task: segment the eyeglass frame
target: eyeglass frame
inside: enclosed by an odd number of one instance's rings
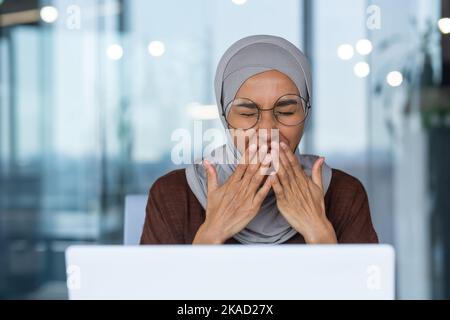
[[[259,122],[261,118],[261,112],[272,111],[272,113],[277,123],[279,123],[284,126],[291,127],[299,126],[304,123],[307,119],[309,115],[309,111],[312,107],[310,101],[310,99],[307,100],[301,96],[297,94],[286,94],[284,95],[279,97],[274,104],[272,108],[268,109],[262,109],[261,106],[252,100],[248,98],[242,98],[244,97],[232,99],[228,104],[228,105],[232,103],[234,100],[239,99],[245,99],[250,101],[255,104],[255,105],[258,110],[258,118],[255,124],[252,126],[248,128],[236,128],[231,125],[228,120],[224,109],[222,107],[222,114],[224,118],[227,123],[232,129],[239,130],[239,129],[244,130],[249,130],[255,127]],[[293,125],[287,125],[279,121],[277,117],[274,112],[275,108],[277,107],[276,104],[283,98],[287,96],[294,96],[298,97],[306,103],[305,117],[302,121],[297,124]]]

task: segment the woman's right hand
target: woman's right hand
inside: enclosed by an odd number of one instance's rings
[[[271,187],[269,178],[261,185],[271,164],[271,155],[267,153],[267,146],[262,146],[258,152],[256,145],[251,145],[246,151],[235,171],[225,183],[221,186],[218,185],[217,173],[214,167],[205,159],[204,164],[207,175],[207,200],[206,219],[199,229],[193,241],[193,244],[221,244],[245,228],[248,224],[258,213],[263,202]],[[265,158],[260,162],[261,155]]]

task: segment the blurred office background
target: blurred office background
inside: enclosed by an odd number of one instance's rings
[[[124,196],[128,194],[145,194],[155,179],[175,167],[170,160],[172,132],[179,128],[192,129],[194,120],[202,120],[205,128],[220,126],[214,114],[213,78],[216,65],[223,51],[239,38],[254,34],[271,34],[285,37],[305,51],[311,60],[314,74],[314,97],[312,119],[301,145],[303,152],[325,155],[330,164],[360,178],[368,192],[373,219],[381,241],[394,245],[397,251],[397,293],[399,298],[450,298],[450,71],[450,0],[281,0],[163,0],[0,0],[0,298],[66,299],[64,251],[68,245],[83,243],[119,244],[122,240]]]

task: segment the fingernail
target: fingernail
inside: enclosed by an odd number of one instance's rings
[[[209,161],[205,159],[203,161],[203,166],[205,166],[205,167],[210,165]]]
[[[273,157],[275,158],[279,153],[279,150],[275,148],[272,148],[271,152],[270,153],[272,156]]]
[[[281,142],[280,144],[283,149],[287,149],[289,147],[285,144],[287,143]]]
[[[262,162],[262,165],[266,166],[267,165],[272,161],[272,157],[271,154],[267,154]]]
[[[257,148],[257,145],[255,144],[251,144],[249,147],[249,152],[252,153],[256,152]]]
[[[279,143],[275,142],[271,142],[271,148],[273,149],[277,149],[279,147]]]

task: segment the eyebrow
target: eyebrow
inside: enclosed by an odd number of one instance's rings
[[[292,104],[296,104],[299,102],[295,99],[289,99],[285,100],[277,101],[275,106],[278,107],[287,106]],[[241,107],[254,109],[258,107],[256,103],[242,101],[234,105],[237,107]]]
[[[276,106],[285,106],[293,104],[297,104],[298,102],[298,101],[294,99],[291,99],[287,100],[283,100],[276,103]]]
[[[256,104],[255,103],[247,102],[239,102],[241,103],[237,103],[235,106],[239,107],[252,108],[252,109],[257,108]]]

